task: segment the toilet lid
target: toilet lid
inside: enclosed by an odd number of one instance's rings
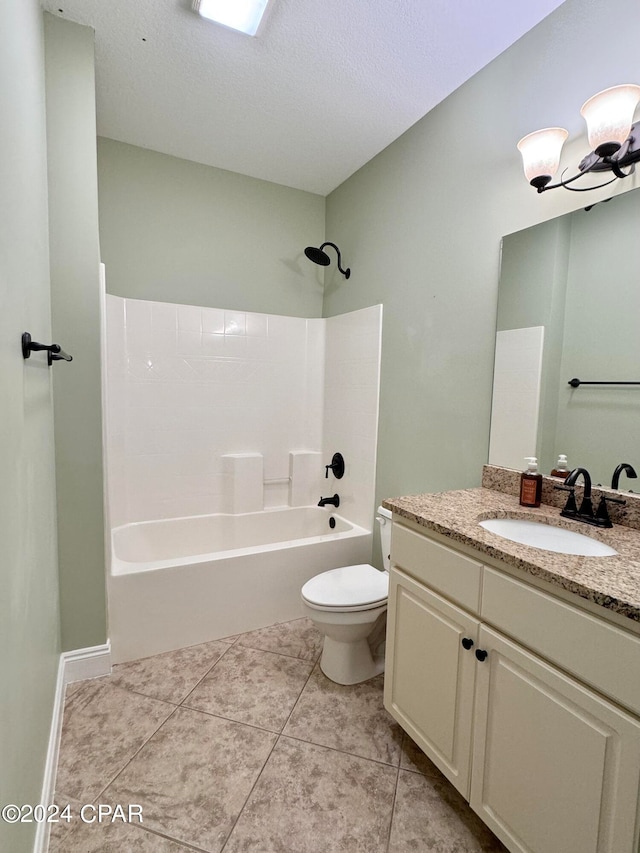
[[[388,596],[388,586],[389,580],[387,572],[379,571],[367,564],[360,564],[329,570],[314,577],[304,584],[301,591],[303,598],[312,604],[325,607],[352,607],[363,606],[386,600]]]

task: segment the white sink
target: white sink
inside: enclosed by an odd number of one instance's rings
[[[600,557],[616,555],[617,551],[600,541],[583,534],[541,522],[509,518],[495,518],[479,522],[480,526],[487,530],[511,541],[553,552],[575,555]]]

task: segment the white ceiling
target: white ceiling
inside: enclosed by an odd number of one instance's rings
[[[484,0],[284,0],[270,0],[266,18],[255,39],[206,21],[191,11],[191,0],[41,0],[46,11],[95,28],[98,129],[99,135],[292,187],[326,195],[560,4],[562,0]]]

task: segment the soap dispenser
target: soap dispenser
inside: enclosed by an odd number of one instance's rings
[[[538,472],[537,457],[524,457],[527,464],[527,469],[521,473],[520,492],[520,505],[528,507],[539,507],[541,502],[542,482],[542,475]]]
[[[565,481],[570,472],[568,468],[567,459],[566,455],[561,454],[558,458],[556,465],[550,473],[550,476],[560,478]]]

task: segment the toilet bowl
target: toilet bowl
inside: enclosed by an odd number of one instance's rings
[[[324,640],[320,666],[326,677],[340,684],[354,684],[371,678],[384,670],[384,646],[388,592],[388,577],[391,530],[391,512],[378,506],[376,519],[380,527],[384,572],[366,564],[353,565],[327,571],[313,577],[302,586],[301,595],[304,613],[324,635]]]

